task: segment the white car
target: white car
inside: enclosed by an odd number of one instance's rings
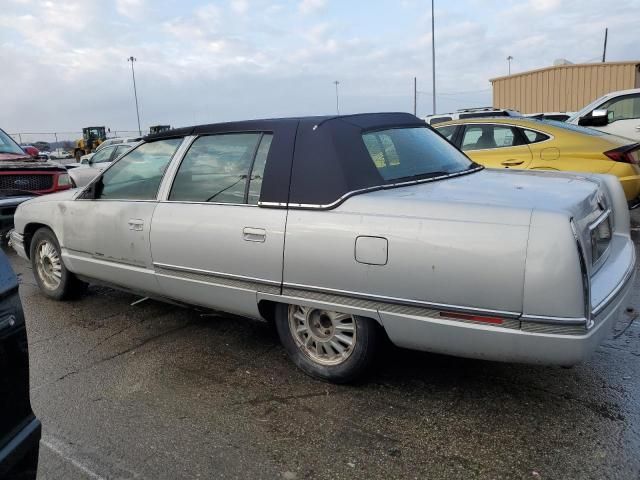
[[[589,127],[609,133],[640,141],[640,88],[613,92],[599,98],[582,109],[567,120],[568,123]]]
[[[107,167],[115,160],[137,143],[120,143],[107,146],[96,152],[89,155],[82,156],[79,163],[67,165],[73,185],[77,187],[82,187],[86,185]]]
[[[493,108],[494,107],[482,107],[476,108],[461,109],[451,113],[437,114],[424,117],[425,122],[430,125],[432,125],[448,121],[470,118],[489,117],[520,117],[522,116],[520,112],[514,110]]]

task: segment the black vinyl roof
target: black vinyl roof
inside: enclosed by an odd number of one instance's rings
[[[282,118],[221,123],[178,128],[146,136],[144,140],[149,141],[186,136],[255,131],[273,133],[274,137],[268,157],[262,186],[261,203],[284,205],[327,206],[333,204],[350,192],[385,185],[372,160],[360,135],[365,131],[404,127],[426,127],[424,121],[409,113],[366,113],[368,114]]]

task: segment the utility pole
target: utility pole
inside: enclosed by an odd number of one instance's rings
[[[608,35],[608,28],[605,28],[604,44],[603,51],[602,62],[604,63],[606,60],[607,39]]]
[[[513,58],[510,54],[507,58],[508,66],[508,75],[511,75],[511,62],[513,59]]]
[[[336,110],[338,115],[340,115],[339,104],[339,99],[338,86],[340,82],[336,80],[333,83],[335,84],[336,102]]]
[[[418,78],[414,77],[414,101],[413,110],[414,116],[417,116],[417,79]]]
[[[432,85],[433,101],[433,114],[436,115],[436,83],[435,60],[435,46],[434,15],[434,0],[432,0],[432,7],[431,11],[432,15],[432,81],[433,87]]]
[[[141,136],[141,130],[139,112],[137,93],[135,78],[134,66],[134,62],[138,60],[132,56],[126,60],[131,62],[132,73],[133,85],[135,101],[137,118],[138,127],[139,131],[139,135]]]

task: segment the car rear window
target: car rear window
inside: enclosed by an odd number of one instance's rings
[[[442,117],[438,117],[430,118],[432,119],[428,122],[432,125],[452,120],[452,117],[448,116],[444,116]]]
[[[555,127],[579,133],[582,133],[587,135],[598,136],[606,135],[606,133],[595,129],[580,126],[564,122],[553,120],[548,119],[538,120],[539,121],[551,125]]]
[[[412,128],[397,128],[364,133],[362,137],[369,154],[378,172],[387,183],[392,183],[398,181],[408,181],[461,172],[470,168],[473,164],[468,158],[439,135],[425,127],[416,127]]]

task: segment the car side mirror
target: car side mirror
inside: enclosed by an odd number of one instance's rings
[[[608,110],[604,109],[595,109],[590,114],[580,117],[578,123],[581,126],[592,126],[596,127],[601,126],[605,126],[609,123],[608,116]]]
[[[95,199],[100,198],[102,191],[103,187],[102,176],[100,176],[97,178],[88,185],[82,193],[79,198],[86,199]]]

